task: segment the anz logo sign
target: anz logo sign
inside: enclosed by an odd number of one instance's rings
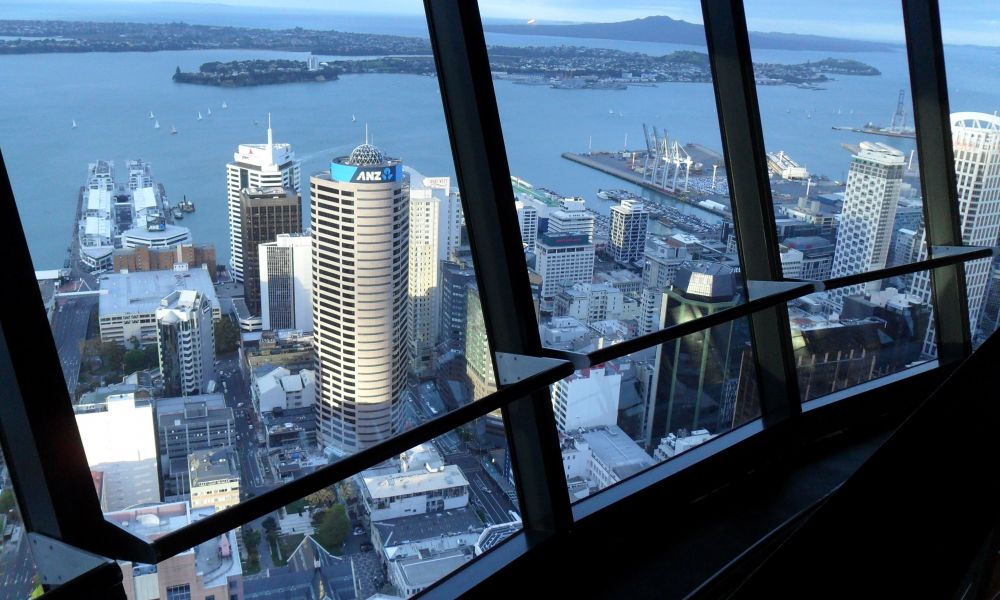
[[[386,167],[379,169],[363,169],[359,168],[355,174],[354,180],[358,182],[391,182],[396,180],[396,169],[393,167]]]
[[[363,167],[333,162],[330,166],[331,178],[336,181],[340,181],[356,183],[390,183],[400,181],[403,175],[402,168],[399,164]]]

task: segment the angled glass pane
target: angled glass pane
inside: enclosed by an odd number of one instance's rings
[[[950,108],[952,112],[952,129],[959,208],[962,219],[962,242],[967,245],[984,246],[996,245],[1000,236],[1000,119],[997,115],[1000,105],[1000,57],[995,32],[991,27],[1000,16],[1000,8],[987,2],[962,3],[951,0],[944,0],[939,3]],[[971,331],[974,345],[978,346],[1000,326],[1000,262],[984,259],[966,264],[966,280]]]
[[[571,500],[575,502],[697,446],[760,416],[753,351],[750,344],[749,323],[744,317],[645,350],[580,371],[552,386],[552,402],[560,437],[563,460]],[[664,292],[666,326],[682,323],[733,306],[736,302],[705,303],[673,287]]]
[[[929,286],[929,271],[920,271],[907,276],[881,280],[873,291],[865,290],[844,296],[844,307],[838,315],[832,315],[824,309],[825,293],[811,294],[788,304],[793,348],[802,402],[901,372],[927,361],[932,343],[933,308],[929,300],[905,290]]]
[[[776,227],[783,250],[783,266],[786,278],[822,279],[864,272],[920,260],[911,238],[922,235],[923,214],[910,87],[901,8],[898,4],[854,2],[827,4],[820,2],[797,3],[793,11],[788,2],[750,2],[745,5],[776,217]],[[857,287],[830,293],[830,311],[840,310],[842,295],[857,292]]]
[[[659,330],[663,295],[684,261],[710,262],[726,270],[740,270],[700,6],[697,1],[672,3],[670,16],[614,24],[613,13],[595,13],[581,6],[554,11],[539,7],[537,19],[514,23],[500,7],[483,6],[482,14],[525,252],[544,345],[586,351],[586,343],[569,340],[560,330],[576,328],[605,338],[610,343]],[[642,4],[617,5],[615,14],[645,14]],[[589,22],[582,25],[560,24],[556,21]]]
[[[274,9],[156,9],[137,4],[112,14],[102,6],[82,7],[56,22],[40,8],[23,7],[0,27],[0,72],[20,83],[0,90],[0,142],[91,469],[100,476],[100,497],[108,514],[152,503],[188,501],[192,510],[210,506],[218,511],[473,401],[497,389],[422,4],[413,0],[397,18],[347,16],[322,6],[290,13]],[[473,437],[456,439],[450,451],[484,453],[497,448]]]

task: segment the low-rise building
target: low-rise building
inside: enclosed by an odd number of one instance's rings
[[[469,497],[469,483],[459,467],[452,465],[447,465],[438,470],[411,471],[397,474],[382,474],[363,477],[362,497],[371,521],[378,521],[464,507],[468,505]]]
[[[315,399],[315,376],[313,370],[303,369],[295,374],[283,367],[265,364],[252,371],[251,382],[251,396],[258,413],[272,412],[276,407],[282,409],[305,407],[313,407]]]
[[[158,432],[160,459],[165,497],[187,494],[189,490],[188,455],[198,450],[217,449],[235,446],[237,433],[232,409],[226,405],[223,394],[204,394],[196,396],[161,398],[156,401],[155,413]]]
[[[160,501],[160,485],[157,464],[156,436],[153,417],[153,408],[150,399],[138,399],[131,393],[101,396],[93,403],[80,403],[75,406],[76,420],[91,472],[100,473],[101,486],[107,509],[118,510],[140,504]]]
[[[661,462],[697,446],[715,437],[716,436],[705,429],[693,430],[687,435],[678,435],[672,432],[662,438],[657,448],[654,450],[653,457],[657,462]]]
[[[389,579],[404,597],[412,596],[443,577],[475,556],[475,547],[484,529],[484,525],[471,506],[437,512],[431,517],[427,515],[417,515],[380,521],[372,523],[372,543],[389,574]]]
[[[560,434],[564,469],[567,480],[586,481],[588,490],[585,494],[582,489],[577,494],[585,496],[614,484],[652,466],[655,462],[639,445],[615,425],[611,425],[576,431],[569,434]]]
[[[155,598],[170,600],[215,598],[220,599],[243,598],[243,572],[234,529],[153,565],[121,561],[122,581],[126,597],[130,600],[147,600]],[[140,539],[154,540],[214,513],[215,509],[210,507],[192,509],[187,500],[107,513],[104,517]]]
[[[235,454],[229,447],[216,449],[196,450],[188,456],[191,506],[194,509],[210,506],[219,511],[240,503],[240,476]]]
[[[262,332],[260,340],[243,344],[240,349],[241,363],[245,377],[249,378],[254,370],[263,365],[267,364],[283,367],[292,372],[296,372],[313,367],[313,355],[312,336],[296,330],[278,331],[268,331]]]
[[[192,269],[203,267],[207,269],[213,281],[217,281],[217,262],[214,244],[181,244],[167,248],[152,248],[144,246],[129,248],[116,249],[113,254],[114,271],[142,272],[164,270],[172,270],[175,264],[185,263]]]
[[[274,410],[269,413],[264,413],[262,417],[266,433],[266,446],[269,452],[280,450],[290,451],[294,449],[303,449],[315,447],[317,443],[316,432],[317,428],[315,407],[310,405],[304,407]]]
[[[213,322],[221,319],[221,310],[208,269],[204,268],[189,269],[186,263],[178,263],[170,270],[110,273],[101,276],[99,282],[101,290],[106,292],[99,297],[99,328],[102,342],[128,343],[134,338],[141,344],[157,342],[156,312],[162,299],[179,290],[193,290],[203,295],[211,306]]]

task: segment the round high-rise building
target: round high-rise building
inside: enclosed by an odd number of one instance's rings
[[[408,365],[408,303],[409,181],[399,161],[386,158],[378,148],[366,143],[354,149],[349,156],[332,160],[330,170],[310,177],[313,272],[312,306],[313,310],[315,363],[318,387],[316,400],[320,443],[348,455],[387,439],[400,431]]]

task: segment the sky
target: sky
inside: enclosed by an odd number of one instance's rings
[[[754,31],[776,31],[884,41],[902,41],[902,17],[899,0],[747,0],[745,5],[749,28]],[[642,0],[628,1],[588,0],[480,0],[480,10],[484,18],[526,22],[530,19],[561,22],[605,22],[627,20],[653,15],[666,15],[691,22],[701,23],[700,1],[696,0]],[[418,0],[381,0],[369,3],[309,0],[188,0],[184,2],[164,2],[160,0],[97,0],[101,5],[118,6],[158,4],[162,7],[191,12],[236,10],[257,7],[285,11],[416,16],[423,14],[423,3]],[[974,44],[1000,46],[1000,0],[940,0],[944,41],[951,44]],[[71,6],[83,10],[94,6],[94,0],[0,0],[0,4],[40,7],[47,5]]]

